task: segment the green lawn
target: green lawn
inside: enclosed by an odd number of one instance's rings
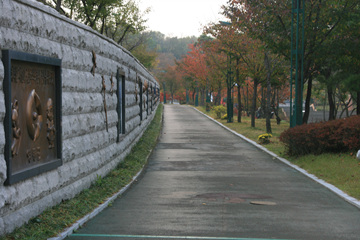
[[[360,162],[356,158],[354,153],[348,153],[330,154],[330,153],[318,155],[309,155],[298,157],[293,157],[286,155],[285,147],[279,140],[280,133],[289,128],[289,123],[283,120],[280,125],[276,125],[276,119],[271,119],[272,135],[271,142],[268,144],[262,145],[279,156],[284,158],[295,164],[321,179],[337,187],[349,195],[360,200]],[[216,120],[233,130],[256,142],[259,135],[266,133],[265,119],[256,119],[255,128],[251,128],[251,119],[248,117],[242,117],[242,123],[237,123],[237,116],[234,116],[234,123],[227,123],[227,120],[217,119]],[[197,107],[197,109],[213,118],[216,116],[214,112],[206,112],[204,107]]]

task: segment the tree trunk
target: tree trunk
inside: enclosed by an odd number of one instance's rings
[[[266,113],[266,91],[265,91],[263,86],[261,84],[261,112],[260,110],[261,114],[261,118],[265,117]]]
[[[245,88],[244,86],[242,89],[242,96],[244,96],[244,109],[242,106],[242,110],[246,111],[247,107],[247,103],[246,99],[245,95],[246,97]]]
[[[241,92],[240,85],[237,86],[238,96],[238,122],[241,123],[241,115],[242,111],[241,100]]]
[[[306,98],[305,105],[305,112],[303,116],[303,123],[308,123],[309,116],[310,112],[310,105],[311,97],[312,81],[312,76],[310,76],[308,80],[308,85]]]
[[[56,3],[56,9],[59,13],[61,9],[61,4],[62,0],[57,0]]]
[[[323,119],[324,123],[326,120],[326,116],[325,112],[326,114],[326,108],[325,110],[326,106],[326,102],[327,98],[326,100],[327,96],[326,91],[325,93],[324,101],[323,108]]]
[[[196,90],[193,90],[192,95],[192,100],[195,105],[195,98]]]
[[[327,120],[331,121],[329,120],[334,120],[335,118],[335,103],[333,97],[334,95],[332,87],[328,87],[328,94],[329,110],[329,119]]]
[[[220,105],[221,103],[221,87],[219,86],[217,93],[217,95],[215,99],[215,105]]]
[[[358,109],[356,111],[357,115],[360,115],[360,91],[358,92],[357,93],[357,98],[356,103],[357,101],[356,105],[356,109]]]
[[[267,83],[266,100],[266,132],[268,133],[272,133],[271,124],[271,119],[270,121],[271,115],[271,83],[270,79],[271,75],[271,72],[268,72],[267,77]]]
[[[270,121],[271,115],[271,75],[272,73],[270,60],[267,52],[265,52],[264,63],[265,63],[265,67],[267,71],[266,78],[266,103],[264,98],[265,109],[266,127],[266,132],[268,133],[272,133],[271,124],[271,119]]]
[[[278,89],[274,89],[272,98],[271,103],[271,109],[276,117],[277,124],[278,126],[281,122],[281,119],[278,114],[279,114],[279,91]]]
[[[254,79],[254,90],[252,103],[251,114],[251,127],[255,128],[255,114],[256,108],[257,92],[257,88],[259,83],[257,82],[259,81],[256,76]]]
[[[240,82],[240,74],[239,69],[238,65],[239,66],[240,59],[238,56],[236,59],[236,81],[237,85],[238,101],[238,108],[237,106],[238,112],[238,122],[241,123],[241,114],[242,110],[241,101],[241,94],[240,89],[241,91]]]
[[[200,105],[200,106],[204,106],[205,104],[205,89],[203,88],[201,88],[200,93],[201,91]]]

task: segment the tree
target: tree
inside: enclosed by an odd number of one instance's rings
[[[225,83],[227,71],[227,57],[226,52],[222,51],[222,47],[221,43],[218,39],[208,38],[202,40],[202,48],[205,54],[205,60],[208,67],[208,76],[207,78],[209,87],[212,94],[216,92],[215,97],[215,105],[219,105],[221,102],[221,96],[222,96],[221,92]]]
[[[100,32],[111,38],[119,44],[123,46],[130,51],[143,43],[148,39],[148,35],[143,34],[139,34],[146,30],[145,25],[146,21],[144,17],[151,9],[146,9],[144,13],[141,12],[135,1],[129,0],[129,1],[114,8],[110,16],[103,20],[104,22],[104,26]],[[130,42],[128,39],[131,37]],[[133,38],[137,37],[137,39]]]
[[[135,0],[79,0],[63,0],[63,6],[69,11],[67,15],[71,18],[87,25],[101,33],[113,39],[114,41],[123,46],[130,51],[139,46],[147,39],[142,38],[146,35],[136,35],[146,30],[145,24],[147,20],[143,17],[151,10],[147,9],[143,12],[141,12]],[[135,36],[139,38],[135,41],[127,41],[130,36],[134,40]]]
[[[190,50],[186,56],[184,58],[177,62],[178,68],[178,70],[182,72],[185,75],[190,77],[196,82],[196,86],[200,88],[203,93],[205,92],[205,89],[208,77],[208,68],[206,64],[205,55],[204,51],[202,49],[201,44],[190,44],[189,46]],[[201,95],[204,96],[204,94]]]
[[[136,58],[150,71],[151,71],[155,68],[157,63],[156,60],[158,56],[157,52],[153,51],[148,51],[145,44],[143,44],[141,45],[132,51],[131,52],[134,56]]]
[[[222,43],[223,51],[227,53],[231,57],[229,58],[238,59],[236,68],[242,68],[242,77],[238,76],[236,78],[239,82],[240,86],[245,80],[245,76],[250,77],[253,81],[254,88],[252,104],[251,111],[251,126],[255,128],[255,116],[257,97],[257,89],[264,75],[265,68],[264,67],[264,55],[262,50],[263,46],[262,42],[259,40],[251,38],[249,34],[243,28],[239,28],[239,25],[230,23],[231,25],[218,24],[214,24],[206,29],[207,32],[216,38]],[[237,74],[241,73],[238,70]],[[240,63],[242,64],[240,67]]]
[[[289,60],[290,56],[291,26],[291,0],[278,1],[258,0],[231,0],[223,9],[225,15],[241,26],[241,29],[246,29],[252,37],[257,38],[264,42],[275,53],[280,54]],[[315,0],[311,1],[306,1],[305,18],[305,43],[304,66],[304,78],[307,83],[307,89],[305,109],[305,113],[303,119],[305,123],[308,120],[312,86],[312,82],[320,66],[315,65],[315,61],[323,54],[320,50],[323,45],[330,41],[332,36],[339,31],[340,27],[349,16],[357,11],[360,4],[358,0],[329,0],[325,1],[321,0]],[[259,27],[265,23],[267,28]]]
[[[160,76],[160,82],[164,82],[166,85],[167,90],[170,91],[171,99],[171,103],[173,103],[174,98],[174,94],[178,91],[180,87],[180,83],[182,76],[180,72],[176,70],[176,66],[172,65],[171,66],[169,65]]]

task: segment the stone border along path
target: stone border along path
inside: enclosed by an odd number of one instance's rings
[[[132,178],[131,182],[110,197],[103,203],[100,205],[90,213],[85,216],[76,222],[70,227],[65,229],[63,232],[58,234],[58,236],[51,238],[46,239],[48,240],[62,240],[69,236],[75,231],[79,229],[81,227],[87,222],[96,216],[106,208],[116,199],[128,190],[137,180],[143,173],[145,170],[148,163],[148,160],[151,155],[153,150],[151,151],[150,151],[146,158],[145,164],[144,165],[142,169]],[[163,122],[164,113],[162,111],[162,115],[160,121],[160,123],[162,126]],[[160,129],[158,138],[156,139],[159,139],[161,133],[161,129]],[[158,107],[161,107],[161,103],[160,106]]]
[[[146,163],[143,168],[133,177],[132,181],[112,196],[107,199],[104,203],[100,205],[94,210],[79,220],[70,227],[64,230],[65,231],[61,233],[56,237],[46,239],[48,240],[62,240],[69,236],[75,231],[77,230],[87,222],[96,216],[111,204],[115,199],[121,195],[131,187],[133,183],[137,181],[138,177],[143,173],[144,169],[145,171]],[[151,153],[147,156],[147,160],[151,154]]]
[[[294,169],[318,183],[325,187],[339,196],[351,204],[355,206],[360,209],[360,201],[355,198],[350,196],[338,188],[333,185],[328,183],[312,174],[309,173],[305,170],[293,164],[287,160],[281,157],[270,151],[266,148],[254,141],[249,139],[227,127],[221,123],[212,118],[195,108],[192,109],[194,109],[208,118],[227,130],[246,141],[252,144],[280,161]]]

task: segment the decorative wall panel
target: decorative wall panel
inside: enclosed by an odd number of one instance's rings
[[[6,109],[5,124],[5,132],[6,138],[5,153],[5,157],[7,164],[7,184],[12,184],[41,173],[55,168],[61,165],[61,60],[37,55],[8,50],[4,50],[2,55],[4,64],[5,75],[4,84]]]

